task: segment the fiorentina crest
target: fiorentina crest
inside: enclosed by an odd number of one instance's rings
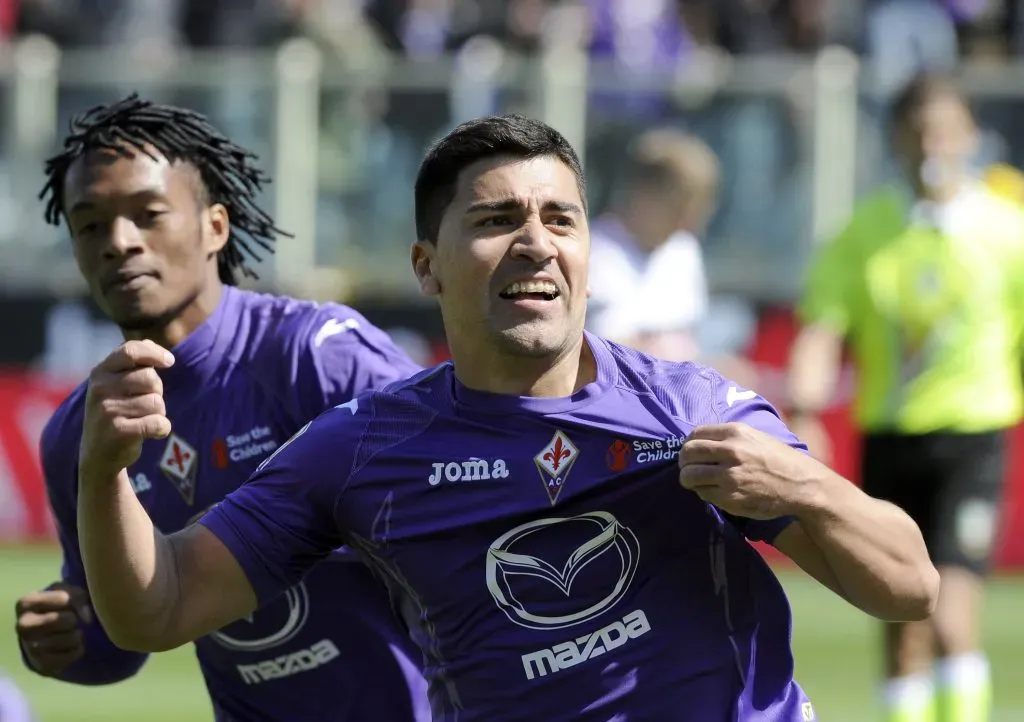
[[[195,489],[195,479],[198,460],[196,450],[186,441],[172,432],[169,438],[160,462],[160,468],[188,504],[192,505],[194,501]]]
[[[544,449],[535,456],[534,460],[546,489],[552,506],[556,503],[568,475],[575,461],[579,455],[579,451],[562,431],[558,430]]]

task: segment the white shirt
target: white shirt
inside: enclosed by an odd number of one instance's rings
[[[705,315],[708,304],[708,292],[701,247],[697,237],[682,230],[673,234],[667,241],[650,253],[641,250],[620,222],[611,216],[597,219],[591,230],[590,291],[587,327],[595,334],[617,340],[627,340],[638,335],[692,331]]]

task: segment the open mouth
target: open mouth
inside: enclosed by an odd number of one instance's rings
[[[512,283],[499,293],[500,297],[509,300],[533,300],[552,301],[559,297],[560,293],[555,283],[551,281],[543,280],[539,281],[519,282]]]

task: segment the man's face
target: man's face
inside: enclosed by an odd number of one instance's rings
[[[97,304],[116,323],[125,330],[138,330],[166,324],[189,305],[216,274],[216,254],[227,241],[228,227],[225,209],[218,205],[207,208],[201,201],[200,180],[194,168],[184,163],[170,163],[158,153],[156,160],[136,150],[129,159],[110,151],[97,151],[80,158],[71,165],[64,184],[64,211],[71,234],[76,260]]]
[[[475,355],[491,346],[506,354],[533,357],[556,355],[569,349],[581,337],[586,309],[589,244],[589,229],[575,175],[569,167],[552,155],[527,160],[503,158],[483,160],[465,169],[458,179],[455,196],[443,215],[436,245],[421,241],[413,245],[413,265],[425,294],[438,296],[453,354],[463,350]]]
[[[965,171],[977,144],[976,129],[968,110],[960,99],[950,95],[936,97],[901,122],[896,129],[896,150],[903,164],[910,173],[922,174],[921,179],[925,185],[943,185],[954,173],[957,177]]]

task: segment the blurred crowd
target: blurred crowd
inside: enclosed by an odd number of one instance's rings
[[[534,110],[531,88],[539,84],[536,66],[513,62],[552,47],[572,47],[589,59],[584,153],[594,214],[614,207],[629,146],[642,132],[658,127],[687,132],[705,142],[717,158],[721,175],[716,207],[700,242],[713,265],[729,267],[733,292],[782,301],[793,295],[812,239],[814,103],[791,69],[826,46],[844,46],[864,60],[858,122],[858,187],[866,190],[891,171],[884,119],[888,98],[918,70],[952,71],[965,57],[1015,59],[1024,49],[1024,0],[0,0],[0,34],[8,38],[43,33],[67,51],[103,49],[115,63],[129,62],[156,75],[174,72],[176,58],[226,50],[270,50],[292,37],[308,37],[320,47],[329,66],[348,80],[324,86],[320,106],[318,225],[318,262],[344,266],[351,246],[365,251],[378,266],[403,258],[412,232],[412,179],[425,146],[461,120],[494,112]],[[259,72],[227,61],[211,65],[219,80],[182,88],[156,82],[149,87],[63,85],[60,95],[60,128],[74,114],[133,89],[159,102],[174,102],[205,112],[233,139],[259,153],[273,173],[273,98]],[[1024,135],[1014,132],[1019,100],[1009,95],[981,100],[976,108],[984,133],[978,167],[1001,161],[1024,165]],[[433,65],[443,70],[421,82],[407,71]],[[736,77],[755,89],[736,91]]]
[[[1020,0],[0,0],[0,31],[7,37],[36,32],[47,34],[66,47],[101,46],[135,49],[148,54],[178,48],[253,47],[271,44],[293,33],[311,33],[330,43],[364,30],[374,35],[373,40],[392,51],[419,56],[455,51],[483,35],[498,41],[508,48],[529,52],[541,45],[552,13],[577,5],[588,10],[589,22],[581,39],[595,56],[617,58],[627,65],[681,63],[700,49],[713,47],[735,55],[810,51],[829,43],[842,43],[869,57],[904,64],[919,60],[951,66],[959,56],[958,39],[990,52],[1000,48],[1015,55],[1024,47],[1024,2]]]

